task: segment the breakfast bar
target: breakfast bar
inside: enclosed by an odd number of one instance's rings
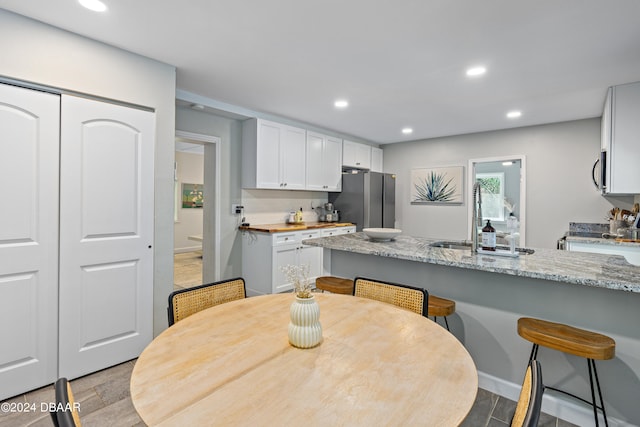
[[[585,253],[533,248],[533,253],[511,258],[472,253],[461,241],[458,250],[438,247],[438,240],[401,235],[390,241],[373,241],[361,232],[347,235],[304,240],[305,245],[323,247],[330,265],[326,265],[332,275],[349,278],[363,276],[421,287],[436,295],[456,300],[456,313],[449,318],[450,330],[467,348],[479,370],[479,386],[516,401],[531,345],[517,334],[516,325],[519,317],[534,317],[575,326],[608,335],[616,341],[616,358],[597,364],[610,425],[640,425],[640,408],[637,402],[640,388],[640,267],[630,264],[623,256]],[[546,385],[557,386],[585,398],[590,394],[587,367],[584,359],[543,348],[539,353]],[[588,407],[557,393],[545,393],[544,411],[580,425],[593,425],[593,416]]]

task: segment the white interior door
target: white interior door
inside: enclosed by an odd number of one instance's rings
[[[56,95],[0,84],[0,297],[2,301],[0,312],[0,400],[55,381],[57,370],[57,309],[58,287],[58,205],[59,113],[60,97]]]
[[[62,95],[60,196],[59,375],[73,378],[137,357],[152,338],[153,284],[153,167],[155,116],[149,112],[76,97]]]

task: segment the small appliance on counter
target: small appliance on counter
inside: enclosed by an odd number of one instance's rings
[[[301,224],[304,222],[303,219],[303,212],[301,207],[298,211],[290,211],[287,223],[294,224]]]
[[[321,211],[318,215],[318,220],[321,222],[337,222],[339,219],[339,211],[334,209],[333,203],[325,203],[324,205],[316,208]]]

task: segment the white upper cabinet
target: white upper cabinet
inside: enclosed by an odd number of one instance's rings
[[[306,141],[306,189],[316,191],[341,191],[342,149],[342,140],[317,133],[308,131]]]
[[[343,143],[343,166],[352,167],[362,169],[371,169],[371,146],[368,145],[345,140]]]
[[[602,129],[602,148],[606,153],[605,173],[603,194],[640,194],[640,168],[638,168],[638,161],[640,154],[640,82],[611,87],[609,90],[603,114]]]
[[[242,170],[243,188],[278,189],[301,190],[306,189],[305,182],[305,164],[306,130],[261,119],[248,119],[243,123]]]
[[[371,147],[371,165],[370,170],[374,172],[383,172],[383,150],[379,148],[375,147]]]

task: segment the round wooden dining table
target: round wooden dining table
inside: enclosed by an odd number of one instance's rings
[[[134,406],[144,422],[151,426],[448,426],[458,426],[473,406],[478,386],[477,371],[470,355],[457,339],[442,327],[427,318],[393,305],[354,296],[314,293],[320,307],[320,319],[323,329],[323,341],[315,348],[301,349],[291,346],[288,341],[289,308],[294,298],[293,294],[264,295],[230,302],[207,309],[178,322],[156,337],[138,358],[131,379],[131,396]]]

